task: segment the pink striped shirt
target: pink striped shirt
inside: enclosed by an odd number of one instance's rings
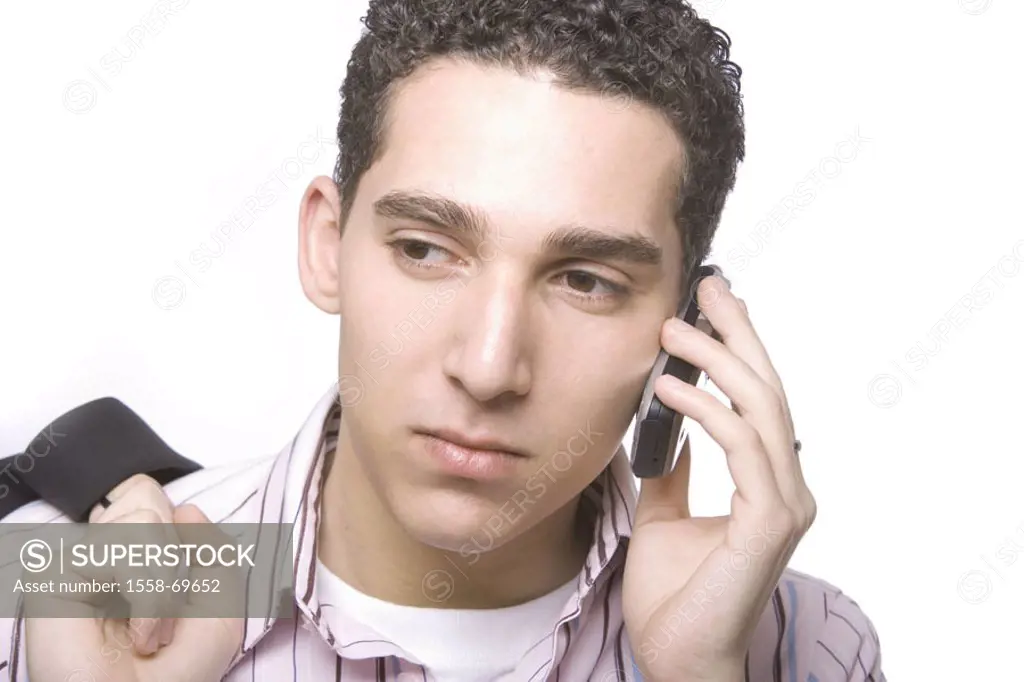
[[[246,619],[242,653],[233,661],[223,680],[311,681],[316,680],[403,682],[434,680],[429,671],[409,659],[401,647],[339,611],[340,624],[334,632],[323,617],[316,579],[317,536],[324,457],[336,447],[340,417],[337,383],[321,399],[297,435],[275,456],[205,469],[170,483],[165,489],[174,504],[195,503],[215,522],[260,523],[294,523],[293,539],[295,595],[293,617],[276,619],[260,617]],[[618,682],[643,680],[635,661],[654,650],[671,645],[673,633],[667,629],[634,654],[623,621],[621,605],[623,569],[638,494],[625,450],[621,447],[609,466],[584,493],[584,503],[593,504],[598,516],[595,539],[578,578],[578,587],[549,631],[542,632],[507,679],[511,682]],[[787,568],[759,622],[746,660],[747,681],[783,682],[884,681],[878,638],[871,622],[849,596],[825,582]],[[24,648],[24,622],[9,617],[0,622],[10,636],[0,638],[0,669],[12,680],[28,680]],[[4,522],[27,523],[70,521],[47,502],[36,501],[12,513]],[[91,679],[104,681],[101,658]]]

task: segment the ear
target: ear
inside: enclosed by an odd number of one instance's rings
[[[340,197],[333,179],[327,176],[320,176],[312,180],[301,201],[299,219],[299,247],[298,252],[300,281],[306,297],[321,310],[330,314],[339,314],[339,272],[341,231],[340,227],[341,207]]]

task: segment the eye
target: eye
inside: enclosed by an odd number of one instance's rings
[[[449,258],[458,260],[456,256],[446,249],[430,242],[414,239],[399,239],[388,244],[398,259],[409,266],[429,269],[445,265]]]
[[[626,287],[614,283],[606,279],[585,271],[576,270],[564,273],[565,282],[569,290],[573,295],[585,300],[598,302],[612,299],[624,295],[627,291]]]

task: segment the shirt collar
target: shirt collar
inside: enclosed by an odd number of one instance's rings
[[[361,623],[344,619],[345,633],[333,633],[322,618],[323,608],[317,596],[316,583],[317,534],[325,460],[337,445],[342,406],[336,381],[320,399],[297,434],[278,454],[265,481],[251,501],[244,521],[274,524],[274,530],[265,534],[261,530],[259,542],[276,542],[274,535],[283,528],[279,524],[293,523],[291,538],[293,600],[285,578],[275,585],[276,591],[283,599],[276,616],[246,618],[242,650],[235,662],[251,650],[271,629],[279,618],[297,616],[296,609],[306,617],[309,627],[316,629],[329,645],[350,658],[395,655],[408,656],[394,645]],[[608,466],[584,491],[582,504],[592,504],[597,516],[592,544],[580,574],[577,591],[567,604],[560,620],[578,616],[583,602],[593,589],[622,564],[618,547],[630,538],[637,500],[637,489],[625,448],[620,445]]]

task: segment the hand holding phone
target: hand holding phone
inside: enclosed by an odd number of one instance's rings
[[[702,387],[707,382],[707,375],[703,370],[661,349],[647,380],[637,412],[631,456],[632,471],[638,478],[650,478],[664,476],[672,471],[678,450],[688,435],[684,416],[665,406],[654,392],[654,384],[657,378],[664,374],[670,374],[694,386]],[[716,266],[708,264],[699,267],[693,279],[687,296],[683,301],[676,315],[685,322],[709,334],[715,335],[709,324],[697,305],[697,292],[701,281],[708,276],[722,276],[722,270]]]

